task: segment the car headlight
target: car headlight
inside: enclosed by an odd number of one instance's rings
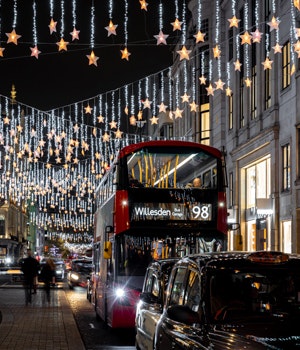
[[[70,275],[70,279],[75,280],[73,281],[78,281],[79,279],[79,275],[76,273],[71,273]]]

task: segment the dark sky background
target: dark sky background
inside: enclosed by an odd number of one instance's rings
[[[13,14],[13,0],[2,0],[0,13],[1,21],[1,47],[5,48],[3,53],[4,57],[0,57],[0,95],[9,96],[13,83],[17,92],[17,101],[44,111],[75,103],[117,88],[157,72],[168,67],[172,64],[172,43],[180,33],[174,32],[171,23],[175,18],[175,7],[172,0],[161,0],[163,8],[163,32],[170,35],[167,40],[168,45],[156,46],[156,40],[153,36],[159,33],[159,1],[148,1],[148,11],[142,11],[139,0],[128,0],[128,49],[131,54],[129,61],[122,59],[120,50],[124,48],[124,0],[113,0],[113,23],[118,25],[116,36],[112,35],[108,37],[105,28],[109,23],[108,0],[95,0],[95,22],[94,53],[99,57],[98,66],[88,64],[87,54],[91,53],[91,16],[90,11],[92,0],[77,0],[77,21],[76,28],[80,31],[79,40],[73,41],[69,33],[73,30],[71,0],[65,0],[64,21],[64,40],[70,42],[67,51],[59,51],[56,42],[60,41],[61,17],[61,1],[53,0],[54,6],[54,19],[57,23],[57,31],[51,35],[48,26],[50,22],[50,9],[48,0],[38,1],[36,7],[37,11],[36,22],[38,47],[41,52],[38,59],[30,56],[33,45],[33,12],[31,0],[17,0],[17,16],[16,33],[23,36],[18,40],[18,46],[11,43],[7,44],[7,38],[6,33],[12,32]]]

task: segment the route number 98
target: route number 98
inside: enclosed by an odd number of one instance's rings
[[[194,219],[203,220],[207,220],[205,221],[211,220],[211,204],[205,204],[203,205],[199,205],[193,206],[192,211],[194,218]]]

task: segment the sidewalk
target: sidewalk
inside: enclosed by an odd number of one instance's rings
[[[25,295],[22,286],[14,288],[0,288],[0,349],[3,350],[65,350],[84,350],[85,348],[79,332],[69,304],[67,300],[63,289],[52,289],[50,304],[46,300],[45,293],[43,289],[38,289],[37,294],[33,295],[32,303],[25,307]]]

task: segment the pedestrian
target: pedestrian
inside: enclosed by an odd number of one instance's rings
[[[50,303],[50,294],[51,284],[55,283],[55,265],[52,259],[50,258],[48,258],[45,263],[41,270],[41,278],[44,283],[44,287],[48,303],[49,301]]]
[[[32,298],[32,293],[36,292],[35,283],[36,279],[38,275],[39,267],[39,262],[33,257],[32,256],[32,252],[29,248],[27,251],[27,258],[24,259],[21,264],[21,269],[23,273],[24,277],[23,286],[24,286],[25,294],[25,301],[26,305],[31,302]]]

